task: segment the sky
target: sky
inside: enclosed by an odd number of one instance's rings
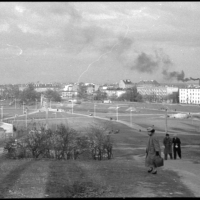
[[[93,2],[0,2],[0,67],[1,71],[0,76],[0,84],[14,84],[34,82],[48,83],[53,82],[90,82],[98,84],[107,83],[116,83],[123,79],[129,79],[133,82],[138,82],[142,80],[154,80],[167,83],[190,82],[190,77],[195,78],[200,78],[199,68],[200,64],[199,56],[200,54],[200,2],[131,2],[95,1]]]

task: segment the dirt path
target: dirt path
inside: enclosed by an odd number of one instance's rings
[[[178,160],[169,160],[165,161],[164,171],[166,169],[174,170],[173,171],[177,172],[180,176],[182,181],[188,188],[192,190],[195,196],[196,197],[200,197],[200,164],[195,164],[188,160],[180,159],[181,160],[176,159]]]
[[[191,162],[191,161],[184,159],[179,159],[175,160],[166,160],[164,163],[164,167],[160,168],[162,169],[158,169],[159,171],[162,170],[171,170],[177,172],[180,177],[183,184],[187,186],[193,193],[195,197],[200,197],[200,164],[196,164]],[[140,156],[136,155],[138,156],[133,156],[136,161],[144,165],[145,156],[144,155]],[[164,172],[160,172],[158,173],[162,173]],[[162,156],[163,158],[163,155]]]

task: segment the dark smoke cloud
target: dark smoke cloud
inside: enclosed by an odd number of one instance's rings
[[[151,56],[146,54],[146,53],[143,52],[139,54],[134,62],[133,66],[131,66],[132,71],[133,70],[137,70],[139,72],[145,73],[143,72],[149,73],[153,73],[157,68],[158,70],[159,65],[159,61],[156,57],[155,59]]]
[[[168,55],[164,53],[163,49],[159,48],[161,49],[157,49],[153,52],[155,53],[150,55],[144,52],[139,53],[139,54],[135,51],[138,55],[133,61],[133,59],[129,59],[127,67],[128,67],[133,70],[135,70],[142,73],[153,73],[158,70],[161,69],[167,71],[169,67],[173,65],[173,63],[170,59]]]
[[[138,55],[134,62],[134,65],[132,66],[131,67],[132,70],[137,70],[138,72],[147,73],[152,73],[159,69],[159,67],[162,71],[162,74],[165,80],[170,80],[175,79],[178,81],[186,82],[191,80],[190,78],[186,78],[183,69],[181,72],[175,71],[171,71],[170,73],[169,69],[172,65],[173,67],[173,63],[168,55],[164,53],[163,49],[157,49],[154,56],[150,55],[147,55],[147,54],[143,52]]]
[[[200,78],[194,78],[190,77],[190,80],[200,80]]]
[[[157,53],[158,57],[160,58],[163,65],[162,66],[162,73],[165,80],[169,80],[176,79],[178,81],[186,82],[191,80],[189,78],[185,78],[185,74],[183,70],[181,72],[175,71],[170,72],[169,69],[172,65],[173,67],[173,63],[168,55],[164,53],[163,49],[159,49]]]
[[[168,70],[163,70],[162,74],[164,75],[164,79],[167,80],[175,79],[179,81],[186,82],[191,80],[189,78],[185,78],[185,74],[183,70],[179,73],[180,72],[175,71],[171,72],[166,71]]]

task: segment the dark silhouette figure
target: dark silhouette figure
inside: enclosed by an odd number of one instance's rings
[[[174,159],[176,159],[176,155],[178,154],[178,155],[181,160],[181,142],[179,138],[178,138],[176,134],[175,133],[173,140],[172,138],[173,149],[174,155]]]
[[[167,160],[168,154],[169,154],[171,160],[172,158],[172,140],[167,132],[165,139],[164,137],[163,142],[165,148],[164,149],[165,160]]]

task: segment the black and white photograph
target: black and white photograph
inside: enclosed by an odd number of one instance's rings
[[[195,1],[12,1],[0,1],[0,198],[144,198],[169,197],[173,198],[200,197],[200,59],[200,2]]]

